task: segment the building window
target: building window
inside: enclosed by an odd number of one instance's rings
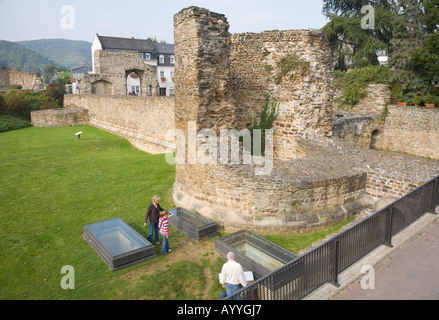
[[[173,81],[174,75],[174,70],[171,70],[170,72],[172,81]]]
[[[170,59],[170,63],[173,64],[174,64],[174,56],[171,56]]]
[[[144,59],[146,60],[150,60],[150,53],[144,53]]]
[[[151,96],[152,94],[152,87],[153,86],[149,85],[148,84],[147,91],[148,96]]]
[[[164,57],[165,56],[161,55],[159,57],[159,63],[163,64],[164,62]]]
[[[160,78],[165,77],[165,73],[164,70],[161,70],[160,73],[160,77],[162,77]]]

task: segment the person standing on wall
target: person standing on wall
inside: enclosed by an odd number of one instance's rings
[[[147,238],[148,241],[152,243],[153,234],[154,232],[154,240],[156,244],[160,244],[158,235],[159,231],[159,229],[158,224],[159,226],[160,212],[163,211],[167,211],[160,207],[159,203],[161,200],[160,196],[156,195],[152,198],[152,202],[148,207],[146,213],[145,221],[144,224],[144,228],[147,224],[149,219],[149,232]]]
[[[226,289],[226,293],[228,297],[232,295],[243,287],[247,286],[247,282],[245,276],[244,271],[241,265],[235,261],[235,254],[232,252],[228,252],[227,257],[228,261],[223,265],[221,273],[222,275],[222,287]],[[234,297],[235,300],[241,300],[241,297],[239,295]]]

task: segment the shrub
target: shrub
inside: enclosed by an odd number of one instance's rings
[[[3,115],[1,116],[0,117],[0,132],[4,132],[12,130],[21,129],[21,128],[30,127],[31,125],[30,121],[10,115]]]
[[[27,118],[25,119],[30,119],[30,112],[36,110],[56,108],[60,106],[56,100],[45,93],[39,92],[28,91],[14,90],[8,90],[4,95],[4,102],[5,104],[4,109],[0,109],[0,115],[3,111],[3,114],[9,113],[17,116]]]
[[[426,104],[435,104],[437,106],[439,103],[439,98],[435,96],[431,95],[428,95],[423,98],[425,99],[423,99]]]
[[[9,112],[22,117],[30,118],[31,105],[28,97],[24,92],[16,90],[8,90],[4,96],[7,107]]]
[[[416,95],[417,96],[414,96],[413,100],[412,100],[414,104],[418,106],[421,105],[422,101],[422,98],[420,96]]]
[[[359,103],[360,99],[364,97],[366,93],[365,90],[369,84],[388,84],[389,74],[389,70],[387,67],[379,66],[371,66],[359,69],[351,69],[345,72],[336,70],[334,73],[335,79],[335,87],[343,91],[344,93],[344,98],[341,103],[352,106]]]
[[[0,94],[0,115],[8,113],[7,112],[7,108],[6,103],[4,99],[2,94]]]
[[[53,99],[61,106],[63,105],[63,97],[66,92],[65,86],[60,84],[50,83],[52,84],[48,84],[46,90],[46,96],[47,96]]]
[[[265,129],[271,129],[273,124],[276,120],[278,116],[279,106],[280,102],[278,101],[269,102],[269,96],[267,93],[265,96],[265,104],[263,109],[260,115],[258,123],[254,123],[252,118],[251,120],[252,126],[249,128],[251,136],[251,152],[253,155],[253,129],[261,129],[261,152],[263,156],[265,153]]]

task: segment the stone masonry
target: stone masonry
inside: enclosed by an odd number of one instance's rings
[[[389,88],[382,85],[369,86],[366,97],[355,109],[333,111],[333,87],[331,55],[327,40],[322,32],[301,30],[273,31],[254,33],[230,34],[226,16],[196,7],[189,7],[174,15],[176,98],[141,96],[127,96],[125,90],[126,76],[133,71],[141,77],[142,95],[148,92],[146,85],[156,87],[156,74],[142,63],[140,55],[116,50],[96,51],[97,74],[86,76],[81,94],[64,96],[64,110],[32,114],[32,123],[43,126],[90,124],[127,138],[136,147],[150,153],[169,153],[173,150],[182,162],[177,162],[173,196],[175,204],[210,218],[228,230],[251,229],[264,233],[295,233],[334,224],[373,205],[382,204],[400,197],[439,174],[439,161],[372,149],[388,149],[438,158],[435,146],[439,111],[423,108],[388,106]],[[265,96],[280,102],[279,115],[273,126],[273,157],[251,157],[251,163],[243,163],[244,151],[239,143],[240,164],[220,162],[200,162],[207,153],[218,161],[221,132],[248,128],[261,112]],[[205,140],[214,135],[214,150]],[[423,132],[428,140],[420,140]]]
[[[274,144],[274,158],[281,160],[293,159],[304,155],[304,151],[300,144],[299,139],[320,138],[331,134],[333,84],[331,52],[326,37],[323,32],[317,31],[297,30],[279,31],[275,30],[258,33],[231,34],[230,60],[231,70],[231,77],[230,81],[236,105],[237,123],[239,128],[247,127],[251,119],[257,119],[264,104],[264,97],[267,93],[271,101],[275,100],[280,101],[279,116],[273,127],[275,139]],[[282,78],[280,84],[276,79],[280,71],[281,60],[289,57],[295,57],[307,67],[307,71],[303,73],[296,69],[292,69]]]
[[[174,146],[172,140],[166,140],[166,132],[174,127],[174,99],[170,97],[152,96],[153,97],[135,96],[114,96],[90,94],[71,95],[64,95],[64,109],[71,110],[78,110],[78,107],[86,111],[89,121],[88,123],[123,137],[130,141],[133,145],[139,149],[153,154],[169,152]],[[64,116],[62,108],[60,111],[60,117]]]
[[[127,91],[126,80],[129,73],[134,72],[140,77],[141,93],[145,97],[150,91],[152,96],[156,96],[158,91],[158,82],[155,68],[144,63],[141,58],[138,52],[126,50],[98,50],[94,52],[95,70],[96,73],[85,75],[81,80],[80,92],[86,94],[111,95],[127,95]]]
[[[0,69],[0,86],[21,86],[23,90],[35,90],[33,89],[42,90],[43,88],[43,82],[40,73],[34,72],[24,72],[20,70],[16,69]]]
[[[400,196],[439,173],[439,164],[428,160],[365,149],[357,148],[350,143],[331,136],[333,92],[332,63],[328,41],[320,31],[268,31],[260,33],[229,34],[226,16],[196,7],[188,7],[174,16],[176,70],[175,127],[185,135],[184,163],[177,163],[173,195],[175,204],[210,218],[228,230],[243,228],[275,233],[298,232],[335,223],[360,211],[376,199]],[[243,129],[261,112],[265,95],[280,102],[279,116],[274,125],[274,159],[272,171],[264,175],[255,175],[256,164],[229,164],[192,162],[188,151],[190,131],[189,122],[194,125],[195,135],[202,129],[211,129],[217,134],[222,129]],[[377,149],[383,138],[373,129],[364,140],[379,139],[374,145]],[[286,62],[296,66],[279,75]],[[379,103],[377,117],[385,104]],[[369,128],[373,117],[368,120],[363,116]],[[193,151],[202,145],[198,139]]]

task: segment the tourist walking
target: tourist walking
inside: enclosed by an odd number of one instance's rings
[[[152,243],[153,234],[154,232],[154,240],[156,244],[160,244],[158,236],[159,230],[159,225],[158,227],[160,216],[160,212],[165,211],[167,211],[160,207],[159,202],[161,201],[161,197],[157,195],[154,195],[153,199],[152,197],[152,202],[148,207],[146,213],[145,221],[144,224],[144,228],[147,224],[149,219],[149,232],[147,238],[148,241]]]
[[[163,211],[160,213],[159,226],[159,231],[163,238],[163,243],[161,251],[161,254],[164,255],[172,251],[169,247],[168,236],[169,238],[169,229],[168,216],[169,212],[167,211]]]
[[[235,261],[235,254],[232,252],[228,252],[227,257],[228,261],[223,265],[221,273],[222,277],[222,287],[226,289],[226,293],[228,297],[232,295],[243,287],[247,286],[247,282],[245,276],[244,271],[241,265]],[[241,297],[239,295],[232,298],[235,300],[241,300]]]

